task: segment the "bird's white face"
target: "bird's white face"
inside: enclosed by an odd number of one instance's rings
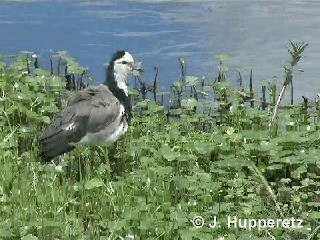
[[[141,62],[135,62],[133,57],[129,52],[125,52],[125,54],[120,58],[114,61],[113,68],[115,79],[119,88],[123,89],[127,95],[128,76],[131,74],[135,74],[135,72],[140,72],[141,70]]]
[[[124,75],[129,76],[127,75],[131,74],[135,69],[136,68],[141,66],[136,66],[136,64],[133,57],[129,52],[125,52],[124,56],[114,62],[114,70],[115,74]]]

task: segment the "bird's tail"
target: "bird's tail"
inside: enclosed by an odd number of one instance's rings
[[[41,158],[44,162],[48,162],[52,160],[54,158],[60,155],[68,152],[74,149],[75,147],[74,145],[70,144],[69,139],[63,134],[63,130],[57,131],[56,131],[52,134],[50,134],[49,128],[48,130],[44,132],[39,136],[40,148],[40,154]]]

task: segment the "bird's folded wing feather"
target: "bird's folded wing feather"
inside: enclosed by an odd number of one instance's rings
[[[50,155],[59,148],[59,154],[69,151],[72,146],[70,143],[78,142],[85,136],[88,131],[92,133],[97,132],[108,127],[112,123],[119,118],[119,113],[121,109],[119,102],[105,85],[101,85],[94,89],[87,89],[81,92],[78,92],[74,98],[69,101],[67,107],[63,110],[58,118],[48,126],[46,130],[40,135],[40,140],[42,147],[42,152],[46,155],[46,151]]]

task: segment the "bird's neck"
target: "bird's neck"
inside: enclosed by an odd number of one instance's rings
[[[126,83],[128,76],[126,75],[122,75],[114,73],[111,69],[108,69],[107,73],[107,77],[105,82],[104,84],[108,86],[109,89],[118,100],[124,105],[127,116],[127,120],[130,121],[131,117],[131,110],[132,108],[130,98],[128,92],[128,87]]]
[[[107,69],[107,73],[105,85],[107,85],[110,89],[111,91],[122,91],[127,97],[129,96],[128,91],[128,87],[126,83],[128,78],[128,75],[126,74],[120,74],[116,72],[114,72],[110,67]],[[112,93],[116,94],[114,92]],[[113,90],[111,90],[112,88]]]

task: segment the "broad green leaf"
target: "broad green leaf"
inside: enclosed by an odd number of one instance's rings
[[[195,150],[200,154],[204,154],[203,155],[207,154],[211,151],[212,147],[212,144],[211,143],[195,142],[194,145]]]
[[[95,178],[94,178],[90,180],[85,183],[85,189],[89,189],[88,190],[100,187],[104,185],[103,181],[99,179]]]
[[[199,102],[195,99],[194,98],[191,98],[187,99],[182,99],[181,103],[182,107],[188,108],[188,109],[199,106]]]
[[[27,235],[22,237],[21,240],[38,240],[38,237],[35,236],[31,234],[29,234]]]
[[[174,152],[176,151],[171,150],[169,146],[163,146],[161,152],[162,150],[162,154],[165,159],[169,161],[172,161],[176,159],[180,156],[180,153],[178,152]]]
[[[316,212],[314,211],[310,213],[309,214],[309,218],[313,220],[319,220],[320,218],[320,212]]]
[[[199,82],[199,78],[195,76],[186,76],[185,79],[186,83],[190,85],[190,86],[194,86]]]

